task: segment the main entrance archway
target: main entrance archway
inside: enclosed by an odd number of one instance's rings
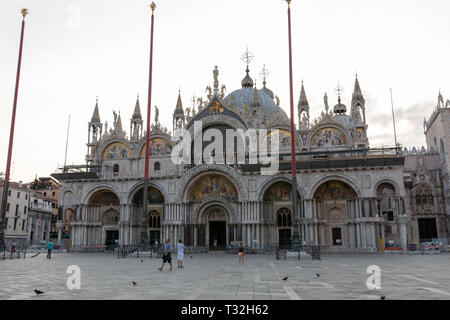
[[[223,208],[219,207],[215,207],[208,211],[207,222],[207,232],[209,236],[208,243],[210,250],[224,250],[227,244],[227,227],[226,214]]]
[[[199,229],[198,239],[197,243],[201,246],[205,246],[209,250],[225,250],[226,246],[230,245],[230,241],[234,241],[235,233],[234,226],[231,220],[232,214],[227,206],[218,201],[212,201],[206,204],[200,211],[198,215],[197,225]]]

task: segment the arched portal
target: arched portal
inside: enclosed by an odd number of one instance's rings
[[[293,226],[294,216],[292,210],[292,184],[283,180],[275,182],[266,189],[263,195],[263,211],[262,215],[268,217],[269,225],[267,235],[268,233],[268,238],[265,242],[273,243],[284,249],[290,248],[291,242],[291,237],[293,233]],[[301,198],[300,193],[297,190],[297,202],[300,208]]]
[[[229,227],[231,222],[230,219],[230,214],[225,206],[217,203],[213,203],[206,207],[203,211],[199,217],[200,221],[200,226],[204,226],[203,236],[200,234],[199,241],[205,243],[209,250],[225,250],[226,246],[230,244],[230,238],[233,239],[233,235],[229,233],[234,231]],[[204,242],[203,239],[200,238],[204,237]]]
[[[146,216],[149,244],[153,245],[157,240],[160,244],[163,239],[161,239],[161,218],[163,214],[163,206],[165,202],[164,196],[160,190],[153,186],[149,186],[148,193],[148,206]],[[140,188],[134,195],[132,199],[132,220],[136,230],[134,233],[135,237],[133,240],[134,243],[139,243],[140,239],[140,231],[142,227],[142,221],[143,215],[142,211],[143,201],[143,188]]]
[[[339,180],[332,180],[325,182],[319,186],[314,195],[317,211],[317,217],[319,220],[326,221],[326,223],[320,225],[320,232],[319,243],[323,246],[348,246],[355,241],[349,239],[349,234],[353,234],[353,230],[347,230],[347,225],[344,221],[355,216],[355,207],[357,195],[354,189],[346,183]]]
[[[82,245],[106,245],[107,249],[112,250],[116,247],[119,242],[120,205],[120,201],[117,195],[113,192],[107,189],[102,189],[93,194],[89,200],[87,211],[87,220],[92,221],[99,222],[95,227],[89,228],[85,232],[84,241],[82,241],[87,243],[79,243]]]

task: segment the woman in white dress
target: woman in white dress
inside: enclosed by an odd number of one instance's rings
[[[178,268],[183,268],[184,253],[184,244],[183,244],[181,239],[180,239],[178,244],[177,245],[177,254]]]

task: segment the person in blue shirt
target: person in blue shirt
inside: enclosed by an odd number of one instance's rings
[[[47,245],[48,252],[47,257],[49,259],[51,259],[51,254],[53,246],[53,244],[50,240],[49,242],[48,240]]]
[[[158,268],[161,272],[166,262],[170,264],[170,270],[168,271],[172,271],[172,262],[171,253],[172,245],[169,238],[167,238],[164,245],[163,257],[161,258],[163,259],[162,266],[159,268]]]

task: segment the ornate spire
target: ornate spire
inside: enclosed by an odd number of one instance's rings
[[[302,79],[302,83],[300,96],[297,108],[298,110],[298,118],[299,128],[302,129],[308,129],[309,127],[309,104],[306,96],[306,92],[305,92],[303,80]]]
[[[302,83],[300,96],[298,104],[299,113],[300,112],[304,110],[307,111],[309,110],[309,104],[306,96],[306,92],[305,92],[303,80],[302,79]]]
[[[182,105],[181,94],[181,90],[179,90],[179,94],[177,100],[176,107],[174,113],[174,115],[180,114],[184,114],[183,106]]]
[[[343,89],[340,85],[340,83],[338,83],[336,90],[338,97],[338,104],[334,106],[334,107],[333,111],[337,114],[345,114],[347,110],[346,106],[345,105],[341,103],[341,93],[343,90]]]
[[[353,99],[358,99],[356,98],[364,99],[363,96],[358,79],[357,73],[356,75],[354,89],[353,95]]]
[[[100,119],[98,104],[98,96],[96,99],[96,103],[93,114],[91,119],[91,123],[99,123],[101,122]]]
[[[242,84],[242,88],[252,88],[254,84],[253,81],[249,75],[249,65],[252,60],[253,60],[254,56],[250,51],[249,53],[248,46],[246,50],[246,51],[242,57],[241,56],[241,60],[246,64],[246,75],[242,81],[241,84]]]
[[[355,82],[354,89],[352,96],[351,109],[351,117],[356,120],[361,121],[365,124],[365,100],[362,93],[359,82],[357,74],[356,74],[355,78]],[[361,117],[360,109],[363,113],[362,118]]]
[[[132,114],[132,119],[135,120],[142,120],[142,116],[140,108],[139,98],[139,94],[138,93],[136,103],[133,115]]]
[[[269,72],[265,66],[266,65],[263,65],[263,69],[261,70],[260,75],[263,79],[263,86],[262,90],[268,94],[273,100],[275,96],[272,90],[268,89],[266,86],[266,79],[269,74]]]
[[[119,112],[119,116],[118,114],[117,120],[115,124],[115,131],[119,133],[123,132],[122,124],[121,119],[120,110]]]
[[[179,128],[184,128],[185,122],[185,115],[182,104],[181,97],[181,90],[179,90],[179,93],[175,110],[173,114],[173,131],[174,131]]]

